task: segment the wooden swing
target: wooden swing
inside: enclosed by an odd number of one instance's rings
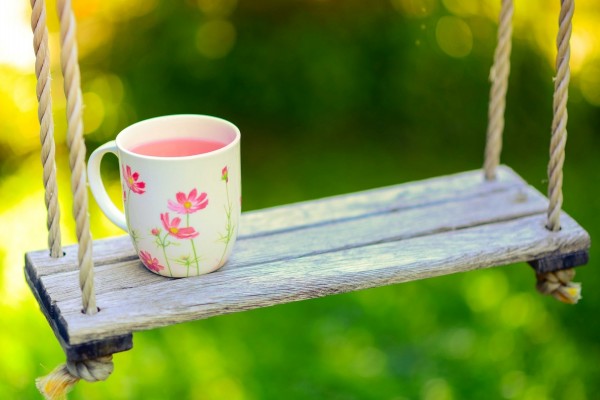
[[[61,395],[80,378],[90,381],[105,380],[112,371],[112,354],[132,348],[132,332],[261,307],[465,271],[527,261],[536,271],[539,290],[571,304],[579,299],[580,285],[571,282],[574,267],[588,262],[589,234],[562,210],[562,173],[566,135],[571,23],[574,7],[573,0],[562,0],[557,43],[558,49],[550,155],[548,200],[507,166],[499,166],[511,43],[513,0],[502,0],[497,46],[492,69],[487,142],[483,169],[372,190],[244,213],[241,220],[238,243],[228,264],[217,272],[193,278],[169,279],[150,273],[142,266],[127,236],[92,242],[89,230],[82,121],[82,101],[75,35],[75,21],[69,0],[57,0],[61,32],[61,61],[67,99],[68,135],[78,246],[61,247],[54,161],[53,121],[51,115],[50,78],[44,0],[31,0],[43,161],[50,250],[28,252],[25,258],[25,275],[31,289],[66,354],[67,362],[39,381],[37,386],[49,399]],[[153,301],[160,292],[161,302]]]

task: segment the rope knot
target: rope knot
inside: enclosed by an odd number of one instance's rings
[[[113,371],[114,367],[111,355],[102,357],[96,359],[83,361],[75,361],[67,360],[67,362],[58,366],[49,374],[36,380],[36,386],[46,400],[65,400],[67,394],[80,379],[90,382],[94,382],[106,380]]]
[[[547,295],[551,295],[558,300],[564,303],[571,304],[576,304],[581,298],[581,283],[571,282],[575,275],[575,270],[571,268],[571,269],[562,270],[551,272],[536,274],[537,280],[536,288],[541,293]]]

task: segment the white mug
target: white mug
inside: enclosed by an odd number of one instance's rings
[[[110,220],[129,234],[140,259],[147,269],[158,274],[171,277],[195,276],[211,272],[221,267],[229,257],[237,237],[241,207],[240,130],[230,122],[214,117],[199,115],[170,115],[138,122],[126,128],[117,135],[116,139],[99,147],[91,154],[88,164],[88,177],[91,190],[100,208]],[[123,214],[111,201],[101,179],[100,166],[103,156],[110,152],[118,156],[120,168],[124,210]],[[187,150],[184,145],[186,141],[200,140],[220,143],[221,148],[200,154],[167,156],[140,154],[139,146],[149,145],[162,150],[169,145],[183,144],[179,150]],[[172,139],[184,142],[172,143]]]

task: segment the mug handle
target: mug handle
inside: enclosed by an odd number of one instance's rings
[[[92,193],[98,205],[105,215],[116,225],[128,233],[127,221],[124,213],[119,210],[109,197],[101,177],[100,169],[101,161],[104,155],[109,152],[114,154],[118,157],[117,147],[115,141],[110,141],[99,147],[92,153],[89,159],[87,168],[89,185]]]

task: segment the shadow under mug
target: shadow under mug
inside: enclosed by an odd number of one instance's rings
[[[117,135],[116,139],[99,147],[91,154],[88,164],[88,177],[91,191],[103,213],[115,224],[129,233],[136,251],[143,264],[152,272],[169,277],[195,276],[211,272],[221,267],[229,257],[237,237],[241,207],[240,130],[230,122],[215,117],[199,115],[171,115],[144,120],[127,127]],[[174,140],[197,140],[222,143],[223,147],[205,153],[183,156],[158,156],[137,154],[134,150],[141,145],[152,143],[159,145]],[[124,213],[117,208],[108,195],[100,174],[100,166],[103,156],[108,153],[116,154],[119,161]]]

